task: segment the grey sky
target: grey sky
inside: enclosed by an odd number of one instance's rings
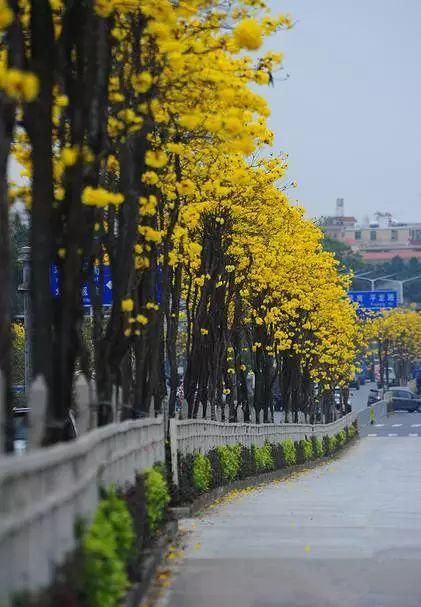
[[[298,182],[299,187],[291,193],[292,199],[298,198],[312,216],[333,213],[336,197],[345,197],[345,212],[361,219],[377,211],[391,211],[399,220],[421,220],[421,0],[270,0],[274,12],[288,12],[297,23],[290,32],[281,32],[272,38],[268,46],[285,53],[285,72],[291,76],[285,82],[277,80],[275,88],[265,92],[272,108],[271,126],[276,133],[276,148],[289,151],[289,175]]]

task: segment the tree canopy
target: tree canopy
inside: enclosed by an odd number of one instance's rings
[[[359,339],[355,310],[347,297],[349,282],[334,254],[323,248],[323,232],[304,217],[303,210],[290,204],[285,184],[287,158],[272,152],[273,134],[266,123],[271,110],[256,88],[272,83],[274,71],[282,68],[283,54],[271,51],[258,52],[272,32],[292,28],[292,19],[284,14],[272,15],[265,1],[179,0],[88,0],[76,3],[70,0],[0,1],[0,135],[1,159],[12,154],[22,167],[21,180],[7,183],[6,164],[1,165],[0,207],[17,199],[24,200],[31,218],[33,339],[34,373],[44,377],[49,388],[49,421],[45,442],[60,440],[73,396],[74,373],[77,364],[94,380],[100,402],[110,402],[114,385],[122,386],[125,415],[136,417],[166,407],[173,416],[181,360],[189,415],[197,416],[199,406],[224,409],[231,420],[240,406],[248,418],[250,405],[269,419],[273,385],[279,381],[286,412],[312,414],[317,399],[338,384],[346,384],[355,372],[354,361]],[[82,287],[86,283],[92,302],[92,360],[83,327]],[[112,274],[113,302],[109,315],[102,306],[103,268],[108,265]],[[51,295],[51,268],[54,263],[59,277],[59,294]],[[255,387],[251,402],[245,385],[250,370],[254,373]],[[5,362],[8,344],[0,344]]]

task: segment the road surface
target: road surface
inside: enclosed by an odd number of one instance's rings
[[[367,407],[368,396],[370,388],[377,388],[376,382],[370,382],[360,386],[360,390],[352,389],[351,390],[350,402],[355,413]]]
[[[397,436],[400,437],[421,438],[421,413],[416,412],[412,413],[402,411],[400,412],[395,412],[394,415],[387,419],[376,420],[374,424],[363,429],[362,435],[370,438],[385,437],[392,438]]]
[[[175,570],[170,588],[160,601],[158,606],[175,607],[421,607],[421,424],[421,414],[401,414],[385,420],[383,425],[367,431],[377,436],[363,438],[336,461],[298,475],[288,481],[276,482],[207,510],[201,518],[182,521],[185,528],[189,529],[184,557]]]

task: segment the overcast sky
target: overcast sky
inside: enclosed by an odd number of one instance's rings
[[[421,0],[269,0],[275,12],[288,12],[296,22],[294,29],[272,36],[269,47],[284,52],[286,81],[278,80],[274,89],[265,92],[272,108],[271,126],[276,133],[276,147],[289,152],[290,177],[298,182],[298,188],[291,193],[307,208],[311,217],[333,213],[337,196],[345,198],[345,212],[361,220],[377,211],[390,211],[398,220],[421,221]]]

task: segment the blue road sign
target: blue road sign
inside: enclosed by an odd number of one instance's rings
[[[94,284],[96,289],[100,289],[101,281],[103,286],[102,293],[102,305],[112,305],[112,284],[111,269],[109,265],[99,267],[94,267]],[[60,292],[60,279],[59,270],[56,265],[52,265],[50,281],[51,285],[51,291],[54,298],[58,297]],[[91,301],[90,301],[88,284],[86,282],[82,288],[82,299],[84,307],[91,307]]]
[[[359,309],[377,311],[384,309],[396,308],[398,305],[398,295],[397,291],[391,290],[378,290],[374,291],[350,291],[349,296],[353,302],[358,303]]]

